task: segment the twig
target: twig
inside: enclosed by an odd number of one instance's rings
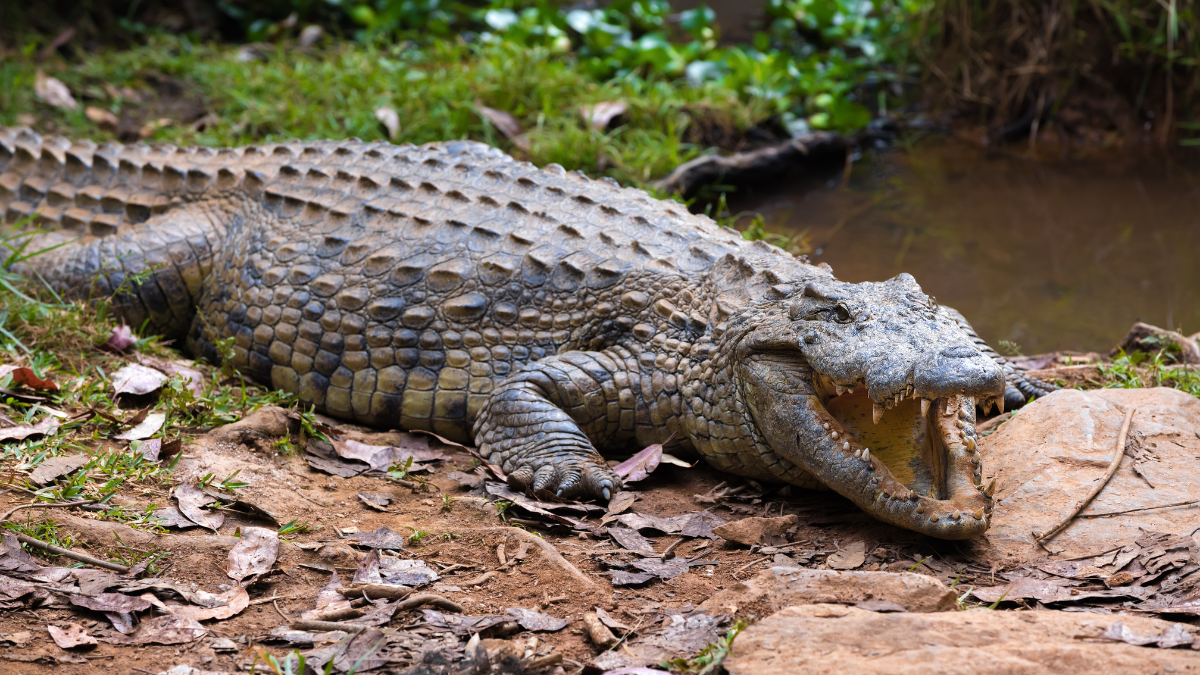
[[[338,592],[346,597],[357,597],[364,594],[367,599],[385,598],[390,599],[402,599],[407,597],[411,594],[413,589],[406,586],[394,584],[361,584],[344,587],[338,587]]]
[[[289,624],[292,629],[298,630],[327,632],[340,631],[348,633],[357,633],[367,630],[371,626],[341,622],[335,622],[308,620],[293,621]]]
[[[463,611],[463,607],[459,604],[437,595],[429,594],[420,594],[399,602],[396,607],[396,611],[403,611],[413,609],[425,605],[432,605],[450,611],[460,613]]]
[[[482,528],[470,528],[462,532],[491,533],[501,533],[522,538],[536,545],[540,548],[547,559],[581,582],[590,587],[595,587],[595,582],[563,557],[553,545],[539,537],[523,529],[512,527],[486,527]]]
[[[481,585],[499,574],[495,571],[488,571],[480,575],[471,579],[460,582],[458,585],[462,587],[471,587]]]
[[[1091,501],[1097,495],[1102,491],[1116,471],[1122,459],[1125,455],[1125,446],[1128,433],[1136,407],[1131,407],[1126,414],[1124,421],[1118,436],[1117,443],[1113,458],[1103,478],[1079,504],[1073,509],[1071,513],[1052,529],[1043,534],[1033,533],[1036,542],[1044,547],[1044,542],[1052,538],[1067,527],[1070,523]]]
[[[536,657],[520,663],[521,668],[519,672],[527,670],[532,670],[561,663],[563,659],[562,653],[556,652],[540,657]]]
[[[1106,517],[1144,511],[1176,507],[1196,504],[1200,504],[1200,499],[1155,506],[1151,506],[1129,509],[1118,511],[1087,514],[1082,514],[1077,517],[1081,518],[1097,518]]]
[[[102,560],[43,542],[23,534],[17,533],[16,537],[20,541],[45,551],[93,565],[122,573],[129,573],[130,567]]]
[[[291,622],[291,620],[281,609],[277,603],[277,599],[272,597],[271,601],[274,608],[279,615],[283,618],[285,622]]]
[[[82,505],[95,503],[97,499],[90,499],[74,502],[44,503],[34,503],[18,506],[10,510],[2,516],[0,516],[0,522],[7,521],[12,514],[23,509],[44,508],[67,507],[77,507]]]

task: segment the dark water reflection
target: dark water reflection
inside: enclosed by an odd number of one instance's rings
[[[954,141],[930,141],[907,151],[898,149],[856,164],[845,188],[841,176],[784,182],[767,190],[743,192],[729,204],[734,211],[751,210],[765,214],[769,231],[795,233],[807,230],[815,261],[829,262],[838,278],[848,281],[883,280],[904,271],[913,274],[929,294],[963,312],[986,339],[1016,341],[1027,354],[1058,349],[1108,350],[1136,320],[1200,332],[1200,176],[1162,159],[1041,163],[1012,154],[992,153]]]

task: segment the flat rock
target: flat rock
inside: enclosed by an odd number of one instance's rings
[[[723,663],[731,675],[770,675],[817,674],[956,675],[1009,675],[1053,672],[1057,675],[1192,672],[1200,667],[1200,651],[1141,647],[1098,637],[1118,621],[1136,634],[1157,635],[1172,629],[1171,622],[1135,616],[1112,616],[1047,610],[1014,612],[981,610],[937,613],[880,613],[839,605],[804,605],[787,608],[750,627],[737,638],[732,655]]]
[[[712,528],[713,533],[725,539],[749,546],[757,544],[777,544],[784,543],[782,536],[786,530],[796,525],[799,519],[794,514],[780,517],[769,518],[761,517],[750,517],[731,522]]]
[[[722,613],[738,616],[748,615],[767,616],[786,607],[799,604],[830,603],[853,605],[866,602],[885,601],[891,609],[895,604],[909,612],[936,612],[956,609],[955,593],[940,581],[931,577],[907,572],[845,572],[783,567],[774,567],[760,573],[755,577],[716,594],[698,608],[711,614]]]
[[[982,556],[996,562],[1019,562],[1046,556],[1046,552],[1036,546],[1031,533],[1046,531],[1067,515],[1104,475],[1111,460],[1127,408],[1136,405],[1129,436],[1147,459],[1137,462],[1138,476],[1130,443],[1113,478],[1080,515],[1115,512],[1195,500],[1200,494],[1200,399],[1174,389],[1154,389],[1060,390],[1027,406],[981,443],[986,484],[989,475],[996,477],[996,504],[991,528],[979,542]],[[1123,547],[1139,537],[1142,529],[1175,534],[1189,534],[1200,519],[1200,504],[1097,518],[1078,518],[1049,542],[1050,548],[1069,558]]]

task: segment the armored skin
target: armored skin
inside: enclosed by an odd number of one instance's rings
[[[974,430],[976,402],[1003,405],[1007,372],[958,315],[937,305],[908,274],[880,283],[847,284],[836,280],[828,266],[810,264],[762,242],[751,242],[680,205],[550,165],[542,170],[473,141],[399,146],[353,140],[293,143],[218,149],[74,142],[0,127],[0,196],[9,235],[29,251],[49,249],[17,266],[73,298],[110,297],[128,324],[181,340],[192,354],[216,360],[231,348],[233,365],[260,382],[291,393],[329,415],[370,425],[426,430],[471,443],[505,470],[513,487],[583,498],[607,498],[622,487],[598,451],[625,452],[672,437],[671,452],[694,452],[722,471],[752,478],[834,489],[880,520],[942,538],[969,538],[987,529],[992,499],[983,486]],[[1009,369],[1008,380],[1036,393]]]

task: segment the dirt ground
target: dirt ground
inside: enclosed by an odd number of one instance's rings
[[[915,570],[950,583],[986,585],[994,570],[968,561],[969,543],[939,541],[880,524],[834,493],[798,491],[728,479],[701,463],[691,469],[663,464],[647,479],[629,487],[638,498],[626,512],[666,518],[708,509],[722,520],[795,515],[798,522],[783,535],[787,544],[748,547],[715,537],[685,537],[642,530],[658,553],[680,539],[676,555],[703,563],[674,578],[615,588],[605,568],[643,557],[623,549],[608,537],[581,530],[599,526],[599,514],[584,515],[578,527],[544,527],[546,521],[515,506],[498,515],[499,508],[459,482],[482,473],[472,456],[460,448],[444,447],[449,457],[412,490],[382,475],[343,478],[312,469],[300,455],[280,455],[260,434],[258,443],[213,442],[215,431],[185,446],[172,482],[191,482],[209,473],[224,477],[236,470],[247,486],[238,491],[242,499],[268,508],[282,524],[294,520],[312,525],[312,532],[283,537],[276,574],[249,586],[250,606],[229,619],[205,622],[209,635],[190,643],[170,646],[100,644],[88,650],[62,650],[52,641],[45,626],[78,623],[92,635],[114,635],[104,614],[80,607],[0,610],[0,634],[31,633],[30,640],[13,646],[0,673],[101,673],[117,665],[123,671],[156,673],[182,662],[206,670],[240,670],[260,648],[281,657],[294,647],[261,642],[263,636],[309,609],[335,569],[343,579],[351,578],[368,549],[354,546],[357,536],[383,526],[410,538],[398,557],[423,560],[442,577],[426,590],[460,604],[467,615],[497,614],[511,607],[533,609],[573,622],[564,630],[507,636],[518,641],[537,635],[536,654],[561,653],[568,673],[591,661],[599,651],[587,638],[580,618],[598,607],[628,627],[646,629],[671,614],[688,613],[716,592],[734,586],[790,554],[790,564],[826,568],[830,554],[849,549],[852,567],[863,570]],[[157,537],[119,525],[103,525],[78,511],[50,515],[80,538],[75,550],[97,554],[115,545],[110,528],[129,546],[171,551],[161,576],[216,593],[229,589],[228,554],[237,528],[264,525],[259,519],[228,511],[218,537],[200,527]],[[517,564],[502,565],[497,548],[503,544],[511,557],[522,539],[508,533],[514,525],[538,533],[594,583],[590,588],[535,550]],[[378,443],[400,440],[401,433],[381,434],[342,426],[343,437]],[[384,511],[367,506],[358,493],[388,493],[393,499]],[[398,612],[389,624],[394,628],[421,624],[421,611]],[[130,500],[165,504],[168,493],[125,495]],[[210,645],[220,637],[235,641],[237,651],[217,652]],[[500,572],[475,587],[464,584],[498,568]],[[5,509],[27,501],[22,495],[9,493]]]

